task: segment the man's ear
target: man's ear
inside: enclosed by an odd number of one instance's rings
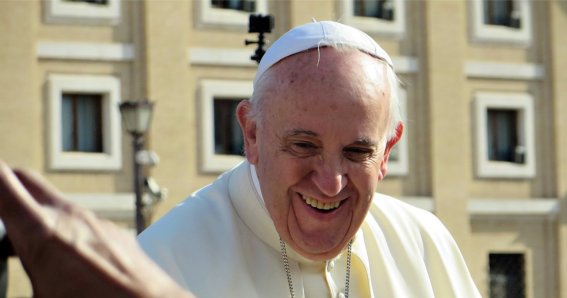
[[[238,105],[236,111],[236,115],[241,128],[243,134],[245,155],[248,160],[251,164],[256,164],[258,160],[257,135],[257,125],[256,120],[250,117],[252,108],[253,108],[252,103],[248,100],[242,100]]]
[[[396,143],[398,143],[402,136],[404,128],[403,122],[399,122],[395,130],[395,135],[387,141],[383,159],[380,165],[380,167],[379,180],[383,180],[385,178],[387,171],[387,164],[389,157],[389,155],[392,149]]]

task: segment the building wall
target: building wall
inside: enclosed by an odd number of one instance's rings
[[[349,16],[344,1],[323,0],[311,1],[267,1],[266,12],[275,15],[275,29],[267,38],[272,41],[292,27],[314,19],[323,20],[332,19],[358,26],[378,41],[393,58],[406,94],[406,119],[407,165],[392,166],[390,176],[379,185],[379,190],[434,212],[442,219],[461,246],[474,278],[484,296],[488,296],[488,255],[492,252],[523,252],[526,257],[526,297],[567,297],[567,256],[566,196],[567,190],[567,124],[565,99],[567,74],[567,37],[563,31],[567,26],[567,5],[560,1],[531,1],[528,14],[532,25],[528,41],[480,41],[475,36],[475,1],[394,1],[404,17],[399,27],[366,25]],[[51,163],[50,79],[53,74],[109,76],[119,81],[121,101],[147,98],[155,102],[155,114],[145,145],[160,156],[160,164],[145,171],[170,190],[168,199],[158,205],[153,218],[159,218],[189,194],[213,180],[223,170],[210,165],[228,167],[235,161],[207,155],[203,145],[207,139],[205,130],[213,119],[202,112],[208,92],[245,94],[255,72],[256,64],[248,59],[255,47],[244,47],[244,39],[255,39],[256,35],[247,33],[247,24],[234,17],[209,16],[201,12],[204,0],[139,1],[109,0],[120,5],[120,13],[96,19],[54,17],[48,13],[51,4],[62,0],[0,1],[0,84],[2,91],[0,114],[0,157],[13,166],[31,168],[44,175],[73,201],[125,226],[132,228],[132,153],[130,136],[120,128],[120,163],[113,169],[54,169]],[[479,172],[476,105],[478,92],[527,93],[533,97],[535,175],[523,177],[482,177]],[[11,261],[9,297],[31,297],[30,285],[16,259]]]

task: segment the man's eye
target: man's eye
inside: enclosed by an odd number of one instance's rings
[[[307,150],[314,149],[317,147],[313,144],[308,142],[296,142],[292,143],[292,145],[295,149],[302,150]]]
[[[314,154],[315,154],[318,149],[318,148],[315,144],[308,142],[297,141],[295,142],[290,143],[290,152],[296,155],[301,156],[308,156]]]
[[[348,159],[354,161],[362,161],[370,159],[374,154],[374,150],[367,148],[363,148],[354,147],[350,148],[347,148],[343,150],[344,156]]]

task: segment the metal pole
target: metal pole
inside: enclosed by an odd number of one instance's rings
[[[7,274],[8,268],[7,264],[8,262],[8,257],[4,255],[0,255],[0,298],[4,297],[8,297],[7,296],[8,272]]]
[[[143,136],[140,134],[133,134],[133,149],[134,179],[135,202],[136,228],[137,234],[140,234],[146,227],[145,223],[145,219],[143,213],[142,190],[142,167],[138,162],[136,157],[138,153],[143,149]]]

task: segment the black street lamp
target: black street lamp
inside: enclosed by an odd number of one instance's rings
[[[146,100],[141,101],[127,101],[120,103],[119,107],[125,128],[133,136],[133,150],[134,180],[135,202],[136,230],[139,235],[146,227],[145,220],[143,213],[142,189],[143,187],[142,165],[137,161],[137,156],[144,146],[144,135],[150,126],[152,115],[153,103]]]

